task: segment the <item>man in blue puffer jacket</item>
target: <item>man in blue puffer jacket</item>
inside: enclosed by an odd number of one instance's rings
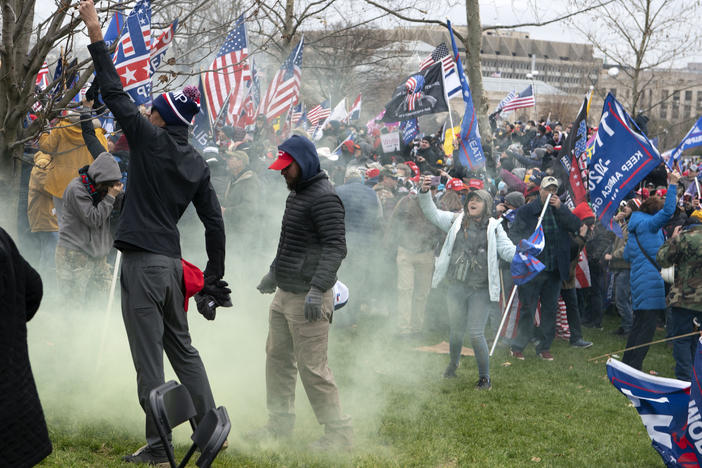
[[[669,185],[664,204],[659,197],[651,197],[642,203],[640,210],[632,214],[628,224],[629,237],[624,252],[624,257],[631,265],[630,278],[634,321],[626,346],[628,348],[649,342],[653,338],[656,326],[657,317],[666,307],[664,283],[660,273],[660,268],[655,262],[656,254],[664,242],[662,227],[671,217],[675,210],[677,182],[680,178],[679,172],[673,172],[668,175]],[[623,362],[640,370],[648,350],[648,346],[624,352]]]

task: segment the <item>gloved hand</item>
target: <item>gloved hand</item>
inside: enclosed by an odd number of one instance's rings
[[[322,303],[323,291],[320,290],[313,286],[309,291],[305,298],[304,311],[305,319],[309,322],[318,321],[322,319]]]
[[[257,288],[261,294],[271,294],[276,292],[277,283],[273,273],[269,271],[261,280]]]
[[[198,312],[202,314],[207,320],[214,320],[216,315],[216,309],[218,305],[215,300],[210,296],[202,293],[198,293],[194,296],[197,306]]]
[[[217,306],[228,307],[232,307],[231,296],[230,298],[231,289],[228,288],[228,283],[224,280],[213,277],[205,277],[204,286],[200,294],[204,296],[209,296],[216,302]]]

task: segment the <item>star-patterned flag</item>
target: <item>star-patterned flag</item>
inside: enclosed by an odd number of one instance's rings
[[[293,105],[297,103],[299,95],[304,42],[304,38],[302,38],[299,43],[293,50],[274,76],[269,86],[263,103],[262,112],[269,121],[281,115]]]
[[[298,103],[297,105],[292,108],[290,118],[292,124],[297,124],[298,120],[299,121],[303,114],[302,103]]]
[[[236,21],[233,29],[228,34],[215,59],[204,75],[203,83],[211,121],[215,122],[226,111],[224,118],[227,125],[233,125],[234,116],[238,116],[245,98],[246,82],[251,81],[251,72],[248,61],[247,37],[243,13]]]
[[[451,97],[455,94],[461,91],[461,86],[455,66],[454,60],[445,43],[441,43],[435,48],[433,52],[420,63],[419,71],[421,72],[438,62],[442,63],[445,84],[444,85],[448,97]]]
[[[309,110],[307,114],[307,118],[312,126],[317,126],[318,122],[323,121],[327,119],[331,113],[330,101],[328,99]]]
[[[151,102],[151,66],[150,62],[151,50],[151,9],[150,0],[139,0],[129,15],[126,21],[126,29],[119,41],[118,47],[113,59],[117,72],[120,76],[124,90],[128,93],[137,105]]]

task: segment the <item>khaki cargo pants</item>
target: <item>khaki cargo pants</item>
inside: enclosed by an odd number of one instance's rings
[[[323,320],[308,323],[304,316],[304,304],[306,294],[286,292],[279,288],[276,292],[269,312],[269,332],[266,347],[266,371],[267,405],[272,422],[291,426],[284,429],[290,429],[294,420],[294,409],[296,382],[298,371],[306,393],[319,423],[337,427],[350,426],[350,418],[342,415],[338,391],[332,373],[327,364],[328,333],[333,306],[333,294],[331,289],[325,292],[323,298]]]

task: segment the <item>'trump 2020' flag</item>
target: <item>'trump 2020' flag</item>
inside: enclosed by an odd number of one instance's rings
[[[126,29],[120,38],[118,47],[113,60],[124,89],[131,97],[137,105],[143,104],[151,101],[151,67],[150,63],[151,49],[151,9],[150,0],[139,0],[127,18],[126,23]]]
[[[689,383],[679,380],[648,375],[616,360],[610,358],[607,363],[607,373],[610,381],[620,392],[627,396],[638,412],[652,442],[653,447],[658,451],[666,466],[690,468],[699,467],[702,460],[702,418],[700,412],[702,401],[700,376],[702,376],[702,343],[698,342],[694,363],[693,382]]]
[[[421,72],[407,77],[401,85],[396,88],[390,101],[385,107],[385,113],[382,122],[398,122],[415,118],[422,115],[448,111],[447,100],[443,82],[443,65],[440,61]]]
[[[515,284],[520,285],[527,283],[545,269],[545,266],[535,257],[542,252],[545,245],[545,238],[543,228],[540,222],[532,235],[529,239],[522,239],[517,246],[517,251],[512,261],[510,269]]]
[[[207,100],[201,98],[201,104],[199,113],[194,116],[193,124],[191,127],[191,142],[198,150],[202,151],[209,143],[212,138],[212,128],[207,107]],[[202,97],[204,94],[204,87],[203,85],[205,73],[201,73],[198,88]]]
[[[481,142],[477,116],[473,102],[472,97],[459,55],[450,21],[446,21],[449,29],[454,57],[462,90],[462,95],[465,105],[465,110],[460,132],[458,158],[461,164],[471,170],[478,169],[485,165],[485,157],[483,151]]]
[[[602,115],[596,136],[594,153],[589,163],[589,182],[588,186],[592,207],[598,220],[607,226],[626,195],[662,161],[660,154],[647,137],[641,131],[614,96],[610,92],[605,100]]]
[[[169,47],[173,40],[177,26],[177,19],[175,19],[172,24],[167,27],[158,37],[154,42],[151,49],[151,58],[150,56],[151,71],[152,77],[161,65],[164,57]]]
[[[419,131],[418,122],[416,118],[407,121],[403,121],[400,126],[401,133],[404,144],[408,144],[418,135]]]
[[[668,166],[672,169],[674,162],[678,161],[684,150],[702,145],[702,117],[700,117],[693,127],[689,131],[678,146],[673,150],[668,162]]]

